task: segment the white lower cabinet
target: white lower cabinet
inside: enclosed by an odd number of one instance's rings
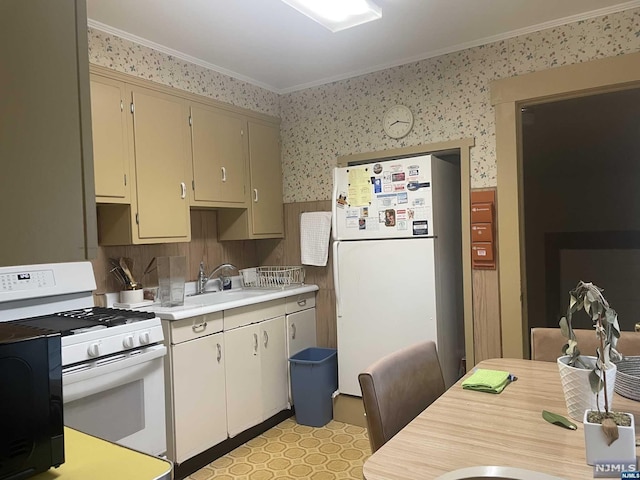
[[[285,315],[259,323],[262,342],[261,347],[261,380],[262,416],[264,420],[289,407],[288,398],[288,361],[286,353],[285,324]]]
[[[286,332],[287,336],[286,345],[288,358],[307,348],[317,346],[316,325],[315,292],[311,292],[288,298],[286,304]],[[290,372],[287,366],[289,404],[293,406],[293,400],[290,385]]]
[[[286,349],[285,322],[285,299],[281,299],[225,311],[225,343],[228,353],[226,373],[228,416],[228,434],[232,437],[289,407],[288,398],[288,363]]]
[[[286,315],[287,329],[287,339],[288,357],[292,356],[304,349],[317,346],[316,337],[316,312],[315,307]]]
[[[225,344],[228,353],[226,373],[227,416],[228,434],[232,437],[262,421],[261,384],[259,329],[257,325],[248,325],[224,332]]]
[[[233,437],[290,407],[289,374],[288,357],[299,350],[316,345],[315,322],[315,292],[300,296],[280,299],[181,320],[163,321],[165,338],[170,347],[165,363],[167,413],[168,457],[179,464],[227,439]]]
[[[212,333],[214,321],[200,316],[188,319],[163,323],[165,327],[165,336],[171,343],[166,360],[168,366],[165,370],[167,377],[167,407],[168,457],[174,462],[181,463],[223,441],[227,438],[227,415],[225,387],[225,353],[224,336],[222,332]],[[222,316],[220,311],[219,325]]]

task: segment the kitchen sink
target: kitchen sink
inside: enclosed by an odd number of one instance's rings
[[[187,296],[184,301],[185,305],[203,306],[214,305],[234,301],[238,301],[266,294],[271,292],[271,290],[261,289],[235,289],[237,290],[232,290],[209,292],[197,295]]]

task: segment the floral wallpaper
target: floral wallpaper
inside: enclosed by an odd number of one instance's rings
[[[207,96],[216,100],[270,115],[279,117],[279,95],[268,90],[180,59],[90,27],[88,31],[89,59],[91,63],[200,95]]]
[[[112,68],[281,118],[284,201],[288,203],[329,199],[331,195],[331,171],[339,156],[469,137],[475,138],[475,146],[471,150],[471,187],[476,188],[496,186],[496,167],[494,111],[489,100],[489,82],[493,80],[590,60],[640,51],[640,7],[618,13],[577,22],[325,85],[283,95],[279,95],[121,39],[90,29],[90,61]],[[382,116],[389,107],[398,103],[409,105],[415,116],[414,128],[409,135],[399,140],[390,139],[382,132]]]

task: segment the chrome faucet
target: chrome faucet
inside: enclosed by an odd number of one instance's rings
[[[212,280],[218,280],[220,285],[220,290],[224,290],[224,285],[227,283],[228,277],[221,275],[215,279],[214,276],[220,271],[226,269],[233,269],[238,270],[238,268],[232,264],[228,263],[224,263],[214,268],[212,272],[208,275],[206,275],[205,270],[204,263],[200,262],[199,272],[196,284],[196,294],[200,294],[205,293],[207,283]]]

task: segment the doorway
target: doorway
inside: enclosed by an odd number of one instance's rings
[[[604,295],[617,312],[621,330],[633,330],[637,319],[634,314],[640,306],[634,291],[640,276],[640,198],[637,185],[640,173],[640,89],[630,89],[534,105],[521,108],[525,276],[528,330],[533,327],[557,327],[560,317],[565,314],[569,299],[568,292],[581,280],[594,283],[605,290]],[[591,319],[584,313],[574,317],[574,328],[591,328]]]
[[[522,217],[523,194],[521,126],[521,108],[543,103],[640,87],[640,52],[570,65],[494,81],[491,85],[491,102],[495,109],[498,200],[498,239],[500,314],[502,353],[504,357],[527,358],[529,349],[526,291],[524,228]]]

